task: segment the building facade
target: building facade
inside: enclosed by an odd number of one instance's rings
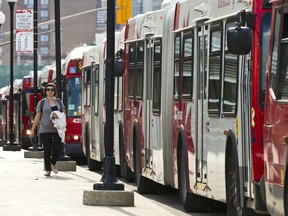
[[[71,0],[60,0],[60,9],[61,23],[61,52],[62,58],[65,58],[67,54],[75,47],[83,45],[84,43],[89,44],[93,43],[95,39],[96,19],[95,11],[90,11],[96,8],[97,2],[94,0],[85,0],[81,1]],[[55,15],[54,2],[53,0],[38,0],[38,63],[40,66],[50,64],[55,60],[55,24],[54,19]],[[1,56],[0,61],[0,65],[8,65],[10,60],[9,59],[10,45],[9,47],[10,35],[10,12],[8,4],[6,0],[0,0],[0,8],[7,18],[3,25],[0,36],[0,44],[1,42],[0,52]],[[15,64],[26,65],[33,64],[33,53],[16,53],[14,60]],[[15,21],[15,14],[17,9],[33,9],[34,0],[18,0],[14,8],[14,23]],[[15,22],[14,27],[15,29]]]
[[[97,39],[97,34],[102,32],[102,38],[105,31],[106,20],[102,20],[107,6],[107,0],[59,0],[60,4],[61,28],[61,55],[62,59],[66,57],[69,52],[76,47],[81,46],[85,43],[86,45],[94,44]],[[55,60],[55,23],[54,19],[55,15],[55,9],[54,4],[55,0],[37,0],[38,4],[38,61],[39,69],[46,65],[52,64]],[[0,81],[1,79],[1,74],[6,77],[5,73],[9,73],[10,55],[10,11],[9,6],[6,0],[0,0],[0,9],[6,15],[6,20],[2,26],[0,33]],[[33,70],[33,53],[16,53],[15,42],[14,40],[14,62],[15,66],[14,79],[19,78],[17,75],[20,70],[27,70],[27,74],[31,70]],[[162,0],[132,0],[132,16],[161,8]],[[19,9],[33,9],[34,0],[18,0],[14,7],[14,28],[15,30],[16,10]],[[120,29],[122,27],[117,24],[116,28]],[[104,8],[99,12],[98,10]]]

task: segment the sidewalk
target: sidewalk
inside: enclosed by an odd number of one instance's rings
[[[44,177],[43,164],[43,159],[34,159],[24,158],[24,151],[17,152],[4,151],[0,147],[0,208],[1,216],[55,216],[63,215],[76,216],[95,215],[99,216],[106,215],[112,216],[113,215],[121,216],[122,215],[140,216],[163,215],[168,216],[173,214],[157,205],[158,204],[134,192],[135,207],[120,207],[108,206],[104,207],[83,205],[83,190],[93,190],[93,184],[101,179],[101,175],[78,166],[76,172],[71,172],[67,171],[63,172],[59,171],[57,175],[53,174],[49,177]],[[124,183],[125,190],[132,191],[136,188]]]

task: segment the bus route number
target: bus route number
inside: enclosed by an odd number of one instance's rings
[[[75,118],[74,120],[73,118],[73,123],[81,123],[81,118]]]

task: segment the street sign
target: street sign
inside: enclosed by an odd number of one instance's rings
[[[33,52],[33,44],[34,40],[33,29],[33,10],[31,9],[17,9],[16,12],[16,52]]]
[[[16,32],[16,52],[33,52],[33,31],[18,31],[20,32]]]

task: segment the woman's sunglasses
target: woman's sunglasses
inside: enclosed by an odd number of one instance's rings
[[[46,88],[46,91],[50,91],[54,92],[54,88]]]

